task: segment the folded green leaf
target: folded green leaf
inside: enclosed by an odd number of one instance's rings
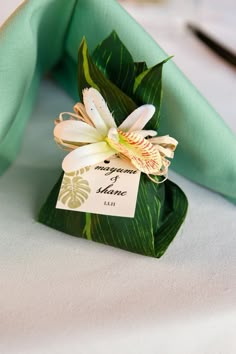
[[[133,91],[133,97],[135,102],[139,105],[146,103],[153,104],[156,108],[155,114],[152,119],[147,125],[147,129],[151,129],[158,130],[160,118],[160,111],[162,96],[162,70],[163,66],[171,57],[150,68],[139,74],[135,79]]]
[[[147,103],[154,104],[156,108],[155,114],[147,126],[147,129],[152,129],[157,130],[159,126],[161,101],[162,99],[162,67],[171,57],[166,59],[154,66],[148,69],[145,62],[134,62],[131,55],[114,30],[104,41],[97,46],[93,53],[91,58],[96,66],[97,66],[107,79],[111,80],[114,84],[130,97],[138,106]]]
[[[133,88],[135,77],[137,74],[136,70],[136,66],[131,55],[120,39],[114,30],[101,44],[99,44],[93,53],[92,56],[93,61],[98,68],[102,71],[105,76],[124,92],[127,94],[131,93]],[[120,62],[123,65],[119,65]]]
[[[136,77],[140,74],[148,69],[147,66],[146,62],[137,62],[133,63],[135,64],[135,75]]]
[[[121,124],[128,114],[130,113],[137,107],[133,100],[124,93],[107,78],[105,76],[97,67],[92,60],[91,56],[89,54],[87,44],[84,38],[79,49],[78,60],[78,84],[79,94],[82,99],[82,92],[84,88],[93,87],[100,91],[114,115],[118,124]]]
[[[133,252],[154,257],[161,257],[175,236],[185,217],[187,210],[187,200],[180,188],[170,181],[164,184],[154,184],[144,176],[141,180],[136,209],[135,218],[124,218],[93,214],[87,214],[78,212],[56,209],[55,207],[62,179],[62,175],[59,180],[51,192],[46,202],[40,212],[38,220],[42,223],[61,231],[71,235],[84,238]]]

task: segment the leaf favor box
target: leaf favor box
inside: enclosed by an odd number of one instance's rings
[[[92,55],[90,55],[86,40],[83,39],[79,49],[78,58],[78,89],[83,105],[77,103],[75,111],[81,110],[81,119],[85,121],[80,123],[79,117],[75,115],[75,120],[58,121],[54,133],[60,145],[67,147],[75,144],[72,154],[85,151],[86,145],[78,146],[76,141],[85,140],[81,130],[86,127],[85,133],[95,134],[92,140],[94,144],[88,144],[89,150],[98,144],[107,144],[95,141],[99,126],[103,135],[103,123],[111,124],[114,130],[118,133],[114,126],[125,127],[129,121],[133,123],[136,131],[144,119],[144,112],[148,113],[149,121],[147,125],[148,130],[141,130],[149,136],[159,127],[162,88],[162,68],[166,61],[166,59],[148,70],[145,62],[134,62],[132,57],[127,48],[123,45],[116,32],[113,32],[97,46]],[[60,192],[61,178],[50,194],[39,214],[39,221],[47,225],[69,234],[100,242],[134,252],[155,257],[161,257],[175,236],[185,217],[187,209],[187,200],[185,195],[179,187],[169,180],[162,183],[157,183],[145,174],[141,174],[135,213],[134,217],[107,215],[101,215],[101,209],[94,213],[82,213],[80,209],[75,210],[88,196],[90,189],[87,181],[83,178],[85,165],[78,166],[77,171],[66,174],[63,180],[63,186]],[[94,203],[98,203],[99,191],[108,189],[109,176],[101,189],[94,188],[95,198]],[[62,204],[71,206],[70,210],[56,209],[58,195]],[[128,140],[122,146],[122,139],[120,145],[124,155],[127,145],[134,152],[135,147],[134,142],[129,146]],[[83,164],[81,158],[69,164],[70,168],[74,168],[74,163]],[[118,204],[123,202],[118,198],[114,203],[114,196],[111,203]],[[71,129],[72,141],[69,141],[68,129]],[[86,121],[90,124],[90,116],[95,127],[84,123]],[[127,189],[127,181],[121,186]],[[136,107],[143,104],[149,104],[149,106]],[[58,139],[58,133],[65,141]],[[82,184],[78,185],[78,177]],[[83,117],[85,110],[88,115]],[[150,104],[155,105],[155,111]],[[138,150],[141,147],[139,139]],[[138,119],[135,126],[134,119]],[[108,145],[106,150],[110,154]],[[164,178],[158,177],[160,182]],[[152,113],[149,117],[149,108]],[[142,167],[144,162],[141,157]],[[104,209],[102,203],[100,208]],[[74,129],[78,129],[76,134]],[[97,130],[95,135],[96,124]],[[117,178],[121,178],[118,174]]]

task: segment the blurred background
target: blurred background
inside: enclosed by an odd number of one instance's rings
[[[235,105],[236,79],[235,71],[236,65],[236,0],[178,0],[119,0],[120,4],[134,17],[164,50],[169,55],[174,55],[173,61],[179,67],[220,114],[230,127],[236,134],[236,103]],[[193,26],[203,32],[206,37],[212,39],[220,46],[220,50],[230,51],[234,64],[228,62],[204,42],[188,27]]]
[[[236,132],[236,109],[234,95],[236,91],[236,83],[235,66],[231,65],[200,40],[189,28],[189,24],[196,26],[222,46],[231,52],[235,58],[236,52],[236,0],[128,0],[117,0],[129,13],[154,39],[164,50],[169,55],[174,55],[173,60],[176,64],[186,75],[189,79],[222,116],[232,129]],[[0,25],[23,0],[12,0],[7,2],[0,1]],[[108,2],[111,0],[102,0]]]
[[[193,21],[205,26],[211,27],[211,32],[217,31],[216,35],[222,36],[229,46],[236,49],[236,0],[223,0],[225,1],[217,0],[118,0],[125,7],[129,9],[136,7],[142,8],[143,14],[139,15],[144,19],[145,16],[147,22],[151,22],[155,16],[161,17],[171,25],[176,24],[183,25],[188,20]],[[147,12],[145,12],[145,9],[153,10],[149,12],[149,18],[146,17]],[[158,26],[158,23],[154,24]]]

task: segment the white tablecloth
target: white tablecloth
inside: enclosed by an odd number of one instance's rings
[[[73,103],[62,90],[49,81],[44,81],[31,120],[28,125],[21,153],[16,161],[0,179],[0,198],[1,204],[0,225],[0,353],[25,354],[65,354],[69,353],[98,354],[158,354],[234,354],[236,350],[235,330],[236,326],[235,241],[236,228],[235,207],[222,197],[195,184],[172,172],[170,178],[182,187],[189,199],[189,210],[186,222],[165,255],[159,260],[141,256],[66,235],[36,222],[36,216],[40,206],[56,180],[62,156],[52,140],[53,119],[61,110],[70,110]],[[128,10],[140,21],[169,54],[175,54],[174,60],[217,109],[235,132],[235,99],[236,85],[235,72],[188,33],[178,26],[174,34],[165,24],[165,12],[152,8],[141,8],[134,5],[127,5]],[[11,11],[18,1],[0,4],[1,21]]]

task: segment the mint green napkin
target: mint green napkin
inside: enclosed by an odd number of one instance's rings
[[[15,158],[18,152],[24,129],[30,114],[42,75],[50,70],[58,81],[74,99],[78,99],[76,77],[77,58],[78,46],[85,35],[91,50],[114,29],[129,49],[136,61],[145,60],[150,66],[167,57],[162,50],[138,24],[129,16],[115,0],[104,1],[92,0],[32,0],[23,4],[0,31],[0,105],[1,109],[0,128],[0,173],[2,173]],[[173,63],[169,61],[165,66],[163,76],[164,96],[161,116],[160,135],[169,134],[180,142],[171,166],[175,170],[192,180],[224,195],[233,202],[236,202],[236,140],[234,135],[219,116]]]

